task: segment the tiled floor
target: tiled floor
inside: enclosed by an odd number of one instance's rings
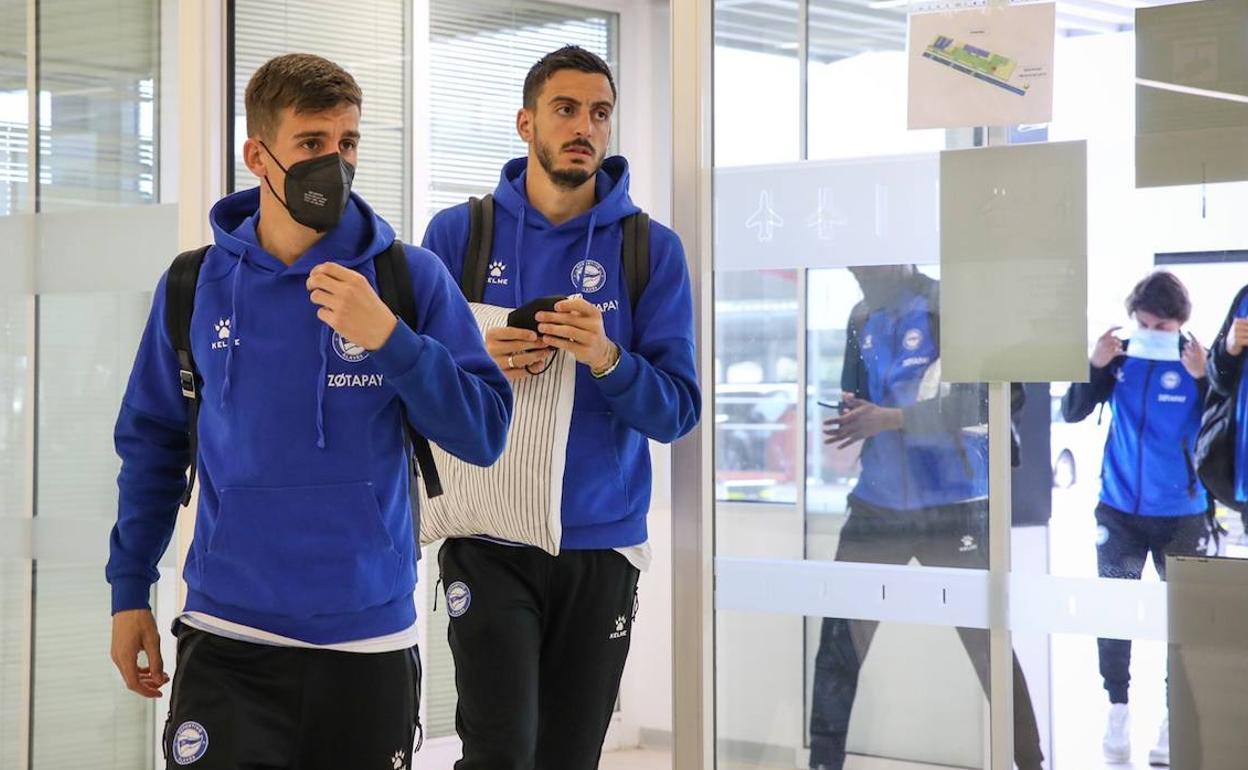
[[[635,750],[610,753],[603,756],[598,770],[673,770],[670,752],[647,750]],[[862,757],[851,757],[847,760],[845,770],[948,770],[947,768]],[[721,765],[719,770],[798,770],[793,768],[774,768],[757,765]]]
[[[633,750],[604,754],[598,770],[673,770],[670,752],[646,750]],[[846,763],[845,770],[952,770],[944,766],[919,764],[856,756],[850,756]],[[1147,752],[1151,744],[1145,736],[1136,736],[1134,750],[1136,757],[1134,764],[1106,764],[1097,757],[1084,766],[1084,770],[1148,770]],[[757,765],[721,765],[720,770],[803,770],[799,768],[776,768]]]

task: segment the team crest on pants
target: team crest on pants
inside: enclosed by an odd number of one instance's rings
[[[452,618],[459,618],[468,611],[472,600],[471,592],[464,582],[458,580],[447,587],[446,598],[448,613]]]
[[[171,749],[174,761],[179,765],[190,765],[203,757],[208,747],[208,734],[204,727],[195,721],[188,721],[179,726],[173,738]]]

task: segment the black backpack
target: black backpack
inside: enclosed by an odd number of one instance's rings
[[[199,274],[208,246],[180,254],[173,262],[167,278],[165,321],[167,332],[179,361],[179,380],[182,393],[188,400],[188,432],[190,454],[189,477],[182,501],[183,507],[189,504],[197,472],[198,456],[198,424],[202,379],[195,365],[190,342],[190,329]],[[481,199],[471,198],[469,237],[460,284],[465,297],[471,302],[480,302],[485,290],[493,237],[493,197],[488,194]],[[384,303],[413,330],[417,330],[417,319],[412,282],[402,243],[396,239],[389,248],[374,258],[379,294]],[[624,235],[622,255],[626,284],[634,309],[650,278],[649,247],[649,216],[642,212],[621,220]],[[412,428],[408,419],[403,420],[408,437],[413,478],[423,477],[428,497],[439,497],[443,490],[429,442]]]
[[[200,408],[202,378],[196,367],[191,348],[190,329],[198,278],[208,246],[180,254],[171,265],[167,278],[165,324],[172,346],[178,356],[180,385],[183,396],[189,400],[187,429],[191,459],[187,486],[182,501],[183,507],[189,504],[196,476],[198,460],[198,419]],[[380,297],[387,306],[413,330],[417,329],[416,307],[411,276],[402,243],[396,239],[389,248],[376,256],[374,260]],[[413,511],[417,510],[415,478],[423,477],[428,497],[433,498],[442,494],[442,487],[429,442],[412,428],[409,420],[403,419],[410,447],[409,452],[413,477]]]
[[[1197,474],[1207,490],[1214,499],[1233,510],[1242,512],[1246,505],[1236,500],[1235,479],[1238,386],[1240,374],[1237,367],[1231,378],[1225,393],[1211,386],[1206,396],[1200,429],[1197,436],[1193,459]],[[1210,352],[1210,358],[1224,345],[1237,308],[1241,305],[1248,288],[1243,288],[1236,296]]]
[[[469,200],[469,234],[459,285],[466,299],[471,302],[481,302],[484,294],[493,244],[494,202],[492,195],[486,195],[479,199],[474,197]],[[649,281],[650,275],[650,218],[644,211],[621,219],[623,235],[621,258],[627,291],[634,311]]]

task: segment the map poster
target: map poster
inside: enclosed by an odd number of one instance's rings
[[[908,123],[909,129],[952,128],[1048,123],[1052,114],[1055,3],[1033,3],[1016,5],[997,5],[910,15],[909,66]]]

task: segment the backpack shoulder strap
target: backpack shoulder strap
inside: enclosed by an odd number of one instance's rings
[[[414,331],[419,331],[413,284],[403,244],[396,239],[387,250],[377,255],[374,260],[380,297],[390,310]],[[423,478],[428,497],[432,499],[441,495],[443,490],[431,447],[427,439],[415,431],[405,412],[404,426],[411,447],[412,471],[414,477]]]
[[[625,218],[622,222],[623,239],[622,250],[622,259],[626,285],[632,308],[635,310],[649,281],[650,275],[650,217],[644,211]]]
[[[173,262],[166,277],[165,320],[166,331],[179,363],[179,384],[182,394],[188,401],[188,418],[187,429],[190,459],[188,480],[182,499],[182,506],[189,505],[196,476],[198,461],[198,437],[197,433],[202,381],[194,361],[190,338],[190,333],[195,297],[200,271],[209,245],[180,254]]]
[[[486,284],[488,267],[492,250],[494,219],[494,203],[492,195],[488,194],[479,199],[474,197],[469,199],[469,233],[460,280],[461,291],[470,302],[482,302]]]
[[[374,260],[377,275],[378,291],[383,302],[414,331],[418,330],[418,325],[413,284],[403,245],[400,240],[395,240],[387,250],[377,255]]]

